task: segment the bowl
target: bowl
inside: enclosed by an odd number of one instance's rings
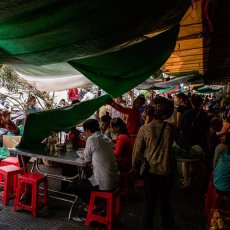
[[[84,150],[80,150],[76,151],[78,156],[81,158],[84,158]]]

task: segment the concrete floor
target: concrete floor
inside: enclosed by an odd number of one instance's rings
[[[1,209],[0,214],[0,230],[31,230],[29,229],[38,230],[59,230],[90,229],[83,226],[84,224],[67,219],[69,210],[71,204],[66,202],[50,198],[47,207],[41,208],[37,217],[33,218],[29,212],[22,210],[15,212],[13,210],[13,201],[10,202],[9,206],[2,206],[0,200],[0,205]],[[192,190],[186,191],[181,191],[176,185],[173,192],[172,201],[175,218],[178,229],[185,230],[205,230],[206,225],[206,221],[204,217],[204,194],[196,192]],[[120,218],[115,229],[123,230],[137,230],[141,229],[142,215],[143,206],[142,197],[142,189],[137,189],[136,187],[133,198],[129,200],[129,202],[122,201],[122,210]],[[154,230],[160,230],[161,228],[160,208],[158,206],[154,218]],[[53,180],[49,180],[50,188],[60,189],[60,182]],[[106,229],[102,224],[102,226],[94,225],[91,229]],[[47,168],[50,172],[55,172],[61,169],[55,168]],[[76,210],[74,210],[72,215],[76,215]],[[45,170],[47,169],[45,166],[42,166]]]

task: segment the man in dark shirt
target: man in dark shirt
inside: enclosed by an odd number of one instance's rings
[[[193,109],[185,111],[185,112],[182,119],[181,125],[184,136],[184,137],[186,141],[190,147],[194,145],[199,145],[202,147],[203,151],[208,152],[207,134],[209,131],[209,121],[207,113],[201,109],[202,104],[203,102],[202,98],[198,95],[192,95],[191,102],[192,100]]]

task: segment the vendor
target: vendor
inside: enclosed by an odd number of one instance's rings
[[[66,141],[68,141],[72,142],[73,146],[74,149],[83,148],[85,148],[85,140],[84,140],[80,138],[81,132],[77,129],[75,128],[77,127],[72,127],[66,137]]]
[[[19,135],[20,133],[20,131],[18,127],[11,121],[10,116],[10,112],[8,111],[2,111],[4,112],[0,113],[0,128],[4,128],[7,129],[7,130],[15,135]]]

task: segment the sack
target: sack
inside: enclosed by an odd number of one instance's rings
[[[7,148],[5,149],[15,148],[20,141],[21,137],[22,136],[13,136],[3,135],[3,147]]]
[[[140,169],[140,176],[144,175],[147,171],[148,173],[148,171],[150,168],[149,162],[148,162],[146,158],[145,157],[142,161]]]

